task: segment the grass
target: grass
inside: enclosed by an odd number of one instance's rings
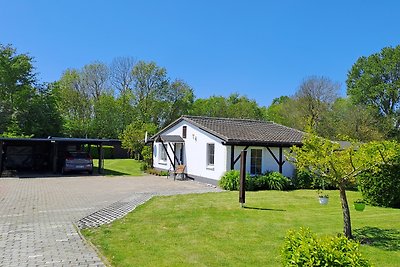
[[[139,176],[143,175],[143,171],[140,170],[140,162],[136,160],[130,159],[105,159],[104,162],[104,174],[108,176],[115,176],[124,175],[135,176]],[[94,158],[93,162],[94,166],[94,173],[97,173],[98,160]]]
[[[113,266],[281,266],[280,253],[287,230],[308,227],[319,235],[335,235],[342,232],[342,215],[338,192],[329,192],[330,197],[328,206],[322,206],[318,203],[316,191],[299,190],[290,192],[270,191],[250,192],[246,194],[246,208],[240,208],[238,202],[238,193],[234,192],[182,195],[166,197],[156,197],[113,224],[82,231],[86,238],[96,245]],[[400,210],[367,206],[364,212],[357,212],[351,206],[353,233],[369,244],[361,246],[361,253],[376,266],[398,266],[400,259]],[[348,192],[349,203],[360,197],[359,192]]]

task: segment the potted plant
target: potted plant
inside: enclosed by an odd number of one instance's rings
[[[318,193],[319,203],[322,205],[327,205],[329,200],[329,195],[327,194],[323,194],[323,193],[319,191]]]
[[[357,212],[358,211],[363,211],[365,208],[365,201],[362,199],[358,199],[354,201],[354,206]]]

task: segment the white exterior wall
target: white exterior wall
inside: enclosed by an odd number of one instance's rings
[[[190,176],[197,176],[215,180],[219,180],[222,175],[226,172],[227,160],[227,148],[222,144],[220,139],[212,135],[185,121],[182,121],[164,132],[163,135],[178,135],[182,137],[182,127],[187,125],[187,137],[183,140],[185,141],[184,148],[183,164],[186,165],[186,173]],[[154,142],[153,149],[153,166],[156,168],[166,170],[172,170],[171,164],[168,158],[166,162],[161,162],[160,159],[159,146],[161,143]],[[207,144],[212,143],[215,145],[214,166],[207,166]],[[166,142],[165,144],[173,161],[173,153],[168,144]]]
[[[250,173],[251,159],[251,149],[262,149],[262,172],[273,171],[279,171],[279,166],[275,160],[267,149],[268,148],[262,147],[251,146],[247,148],[246,167],[246,172]],[[283,165],[282,169],[283,175],[290,178],[294,177],[295,172],[295,168],[293,164],[287,161],[284,154],[290,152],[290,148],[283,148],[282,151],[283,155],[282,156],[282,160],[286,161]],[[235,153],[234,154],[234,160],[240,155],[241,151],[245,149],[245,146],[234,146]],[[227,149],[227,165],[226,167],[229,171],[230,169],[231,146],[228,146]],[[279,147],[270,147],[270,149],[274,154],[277,159],[279,159]],[[240,158],[234,166],[236,170],[240,170]]]

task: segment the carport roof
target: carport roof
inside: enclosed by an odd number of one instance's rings
[[[0,142],[19,142],[23,143],[28,142],[57,142],[59,143],[64,142],[75,143],[96,144],[100,144],[105,142],[109,142],[112,140],[107,139],[103,139],[83,138],[68,138],[60,137],[40,138],[6,138],[0,137]]]

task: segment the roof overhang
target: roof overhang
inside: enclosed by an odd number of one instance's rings
[[[271,147],[291,147],[295,145],[298,146],[302,146],[302,143],[298,142],[268,142],[258,141],[260,142],[255,141],[245,140],[229,140],[221,144],[226,145],[245,146],[252,146]]]
[[[0,137],[0,142],[3,142],[12,145],[18,145],[36,143],[64,143],[85,144],[102,144],[111,140],[107,139],[103,139],[83,138],[65,138],[61,137],[39,138],[4,138]]]
[[[176,143],[183,143],[185,142],[183,138],[181,136],[177,135],[160,135],[155,138],[155,142],[159,142]]]

